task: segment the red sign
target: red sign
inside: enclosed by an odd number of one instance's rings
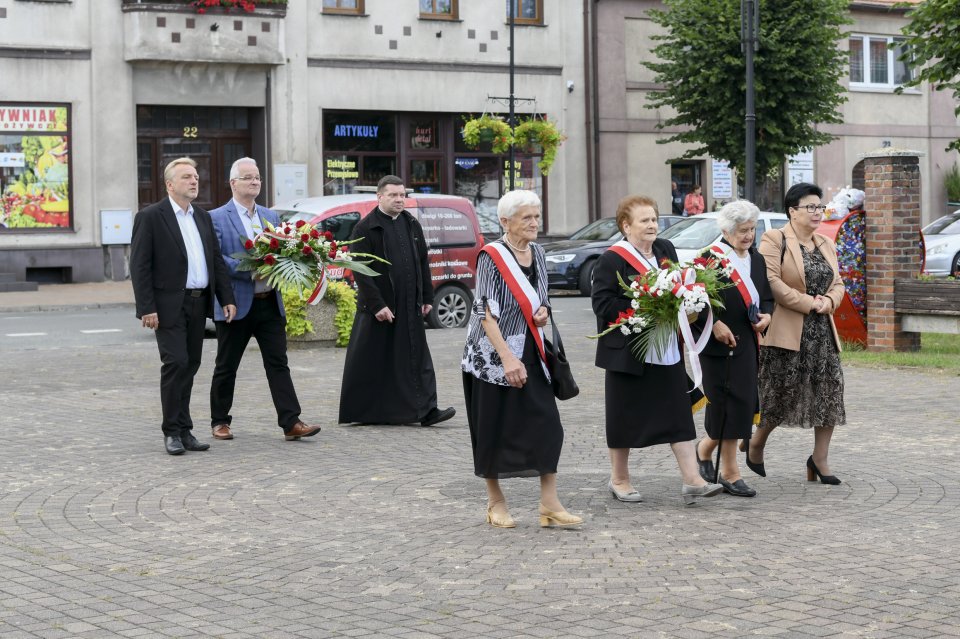
[[[35,131],[58,132],[67,132],[66,107],[19,105],[0,106],[0,131],[7,132],[31,132]]]

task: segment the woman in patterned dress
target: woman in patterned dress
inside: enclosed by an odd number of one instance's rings
[[[541,214],[540,198],[531,191],[516,190],[506,193],[498,204],[498,216],[506,232],[503,237],[484,249],[478,256],[475,299],[461,364],[467,417],[471,438],[476,475],[485,479],[488,496],[487,523],[497,528],[514,528],[515,524],[507,509],[506,500],[498,481],[503,478],[539,476],[540,480],[540,526],[569,526],[581,524],[583,519],[564,510],[557,493],[556,474],[563,441],[563,431],[548,371],[541,355],[537,340],[548,319],[547,277],[544,249],[536,242]],[[524,315],[513,289],[520,289],[530,308],[530,323]],[[536,338],[530,324],[536,326]]]
[[[839,272],[835,245],[830,239],[815,233],[823,218],[822,190],[814,184],[801,183],[791,186],[783,200],[790,223],[782,229],[766,231],[758,248],[766,262],[768,279],[775,298],[776,308],[768,330],[761,343],[759,383],[760,387],[761,419],[758,429],[747,446],[747,466],[759,474],[765,476],[763,451],[768,437],[776,426],[788,426],[814,429],[814,449],[806,463],[808,481],[818,478],[825,484],[839,484],[840,480],[831,474],[828,458],[829,446],[835,427],[846,423],[843,395],[843,375],[839,356],[841,345],[832,315],[842,301],[845,291]]]

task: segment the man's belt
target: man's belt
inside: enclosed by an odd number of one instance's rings
[[[186,288],[185,290],[185,294],[191,297],[197,298],[203,296],[207,294],[207,288],[198,289],[194,289]]]
[[[256,299],[267,299],[274,295],[274,291],[267,291],[259,293],[254,293],[253,297]]]

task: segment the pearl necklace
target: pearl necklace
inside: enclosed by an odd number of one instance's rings
[[[515,246],[510,242],[506,233],[502,238],[505,243],[513,250],[521,253],[525,253],[531,250],[528,244],[526,249],[521,249]]]

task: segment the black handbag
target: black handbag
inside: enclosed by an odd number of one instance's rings
[[[566,400],[575,397],[579,394],[579,388],[572,374],[556,324],[552,316],[552,311],[549,311],[553,337],[553,343],[548,339],[544,339],[544,345],[547,364],[552,378],[552,386],[555,397],[560,400]]]

